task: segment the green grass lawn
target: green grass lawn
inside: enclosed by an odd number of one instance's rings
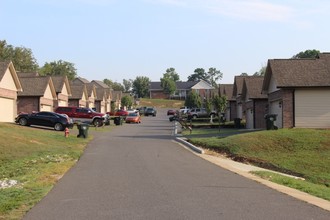
[[[284,172],[298,175],[306,179],[306,181],[315,184],[321,185],[326,187],[330,187],[330,174],[329,170],[330,164],[330,130],[302,129],[280,129],[275,131],[264,131],[248,133],[230,136],[223,138],[213,137],[201,138],[194,136],[191,138],[187,135],[191,143],[220,152],[224,152],[234,157]],[[211,133],[208,129],[206,132]]]
[[[75,164],[83,152],[86,145],[92,138],[92,136],[86,139],[82,138],[78,138],[73,134],[66,138],[64,136],[64,132],[57,132],[53,130],[42,129],[27,127],[6,123],[0,123],[0,181],[17,181],[17,185],[13,187],[0,189],[0,219],[21,219],[26,212],[45,196],[63,174]],[[99,127],[98,130],[103,131]],[[96,129],[91,127],[90,129]]]

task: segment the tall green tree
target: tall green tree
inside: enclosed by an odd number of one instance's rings
[[[253,76],[264,76],[266,71],[266,66],[262,66],[260,70],[254,73]]]
[[[133,101],[131,96],[126,95],[122,97],[121,100],[121,105],[126,107],[130,107],[129,108],[133,105]]]
[[[220,133],[221,119],[220,121],[221,117],[221,115],[226,112],[225,111],[227,107],[227,98],[225,96],[221,96],[215,95],[217,96],[214,96],[212,100],[213,104],[214,107],[218,114],[219,124],[219,131]]]
[[[40,68],[39,73],[39,74],[44,76],[48,75],[53,76],[67,76],[69,80],[73,80],[77,75],[77,71],[73,63],[67,62],[68,61],[58,60],[60,61],[55,61],[48,63],[46,62],[42,68]]]
[[[135,80],[133,82],[133,91],[138,98],[143,98],[148,96],[150,80],[148,77],[144,76],[137,76]]]
[[[179,74],[176,72],[175,68],[171,67],[172,68],[169,68],[165,71],[167,72],[163,74],[163,78],[167,78],[171,79],[175,82],[180,80]]]
[[[217,68],[212,67],[210,68],[209,69],[209,70],[207,74],[207,79],[208,77],[207,81],[209,81],[213,87],[217,88],[218,86],[217,81],[222,79],[223,75],[223,73],[219,70],[215,69]]]
[[[115,91],[120,91],[124,92],[125,90],[124,86],[119,83],[115,82],[111,81],[113,80],[108,79],[104,79],[103,82],[104,83],[114,90]]]
[[[16,71],[23,72],[34,72],[38,71],[39,66],[35,58],[34,57],[31,49],[23,47],[15,47],[11,45],[8,45],[6,41],[4,40],[0,41],[0,61],[12,61],[16,70]]]
[[[164,93],[169,95],[169,98],[176,90],[176,84],[175,82],[179,80],[179,75],[176,73],[175,68],[168,68],[166,71],[166,73],[164,73],[162,78],[160,78],[161,84],[162,90],[163,88]]]
[[[195,69],[193,74],[189,76],[188,77],[188,81],[194,81],[203,80],[207,80],[207,75],[204,69],[202,68],[199,68]]]
[[[200,108],[202,104],[202,101],[200,96],[194,91],[192,91],[187,97],[185,101],[185,106],[187,106],[189,108]]]
[[[306,58],[316,58],[320,52],[321,51],[317,50],[313,49],[314,50],[308,50],[300,52],[292,57],[293,59]]]
[[[133,82],[133,80],[131,79],[125,80],[127,79],[123,79],[123,84],[125,92],[130,92],[132,88]]]

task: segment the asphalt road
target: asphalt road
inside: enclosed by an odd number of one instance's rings
[[[65,175],[45,198],[31,210],[27,214],[24,219],[41,220],[62,219],[92,220],[103,219],[172,219],[196,219],[200,220],[213,219],[263,219],[288,219],[292,220],[313,219],[330,219],[330,212],[298,200],[219,167],[197,156],[174,141],[172,136],[173,124],[169,122],[163,111],[156,117],[144,117],[141,124],[126,124],[117,127],[110,132],[95,132],[95,138],[89,145],[78,163]]]

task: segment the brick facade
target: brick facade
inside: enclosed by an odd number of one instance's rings
[[[40,107],[40,104],[39,97],[18,97],[17,102],[17,111],[18,113],[22,112],[31,113],[34,111],[39,111]]]

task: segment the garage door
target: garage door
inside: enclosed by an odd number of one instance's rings
[[[283,128],[282,113],[282,104],[280,104],[280,101],[275,101],[270,103],[270,114],[276,114],[277,116],[276,121],[273,123],[279,128]]]
[[[16,115],[15,106],[15,100],[3,98],[0,98],[0,107],[1,105],[0,112],[0,122],[14,122],[14,119]]]
[[[330,128],[330,89],[327,90],[324,89],[320,90],[295,90],[295,127],[310,128]]]

